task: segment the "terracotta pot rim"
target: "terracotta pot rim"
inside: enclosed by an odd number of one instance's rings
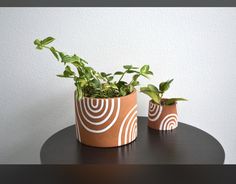
[[[111,97],[107,98],[102,98],[88,97],[84,97],[81,99],[102,99],[100,100],[109,99],[113,99],[120,98],[120,99],[123,98],[127,98],[132,95],[138,92],[136,91],[138,90],[134,89],[133,92],[125,96],[116,97],[112,97],[112,98]],[[76,92],[76,91],[75,90],[75,92]]]
[[[153,100],[148,101],[151,102],[153,104],[158,105],[164,107],[166,107],[171,106],[169,107],[177,105],[177,102],[173,103],[175,104],[169,105],[163,105],[155,103]],[[165,99],[167,99],[166,97]]]

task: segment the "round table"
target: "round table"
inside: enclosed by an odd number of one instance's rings
[[[147,127],[147,117],[138,117],[138,136],[136,140],[130,144],[115,148],[97,148],[84,145],[76,140],[75,129],[74,125],[68,127],[58,132],[49,138],[42,146],[40,155],[42,164],[223,164],[225,156],[223,147],[221,145],[216,139],[207,133],[197,128],[183,123],[179,123],[179,126],[175,129],[171,131],[157,131]]]

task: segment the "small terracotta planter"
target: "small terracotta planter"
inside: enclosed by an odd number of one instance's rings
[[[78,140],[82,143],[90,146],[101,147],[115,147],[124,145],[129,143],[135,140],[137,136],[137,107],[136,90],[134,92],[128,95],[123,97],[107,98],[90,98],[86,97],[80,100],[75,99],[75,109],[76,131],[76,135]]]
[[[172,130],[178,127],[178,122],[177,118],[178,118],[177,114],[176,103],[172,105],[160,105],[155,103],[151,100],[149,103],[148,123],[148,126],[153,129],[160,130]]]

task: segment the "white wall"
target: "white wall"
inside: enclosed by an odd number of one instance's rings
[[[136,65],[150,64],[155,74],[151,81],[142,80],[143,84],[150,82],[154,83],[171,78],[175,79],[168,96],[186,97],[190,100],[179,104],[180,121],[187,123],[207,131],[220,141],[226,152],[226,163],[236,163],[236,115],[235,110],[236,88],[235,84],[236,76],[235,72],[236,64],[236,8],[230,8],[41,8],[0,8],[0,121],[0,163],[39,163],[39,155],[40,147],[47,138],[59,130],[73,123],[74,118],[73,105],[73,82],[54,76],[63,71],[63,66],[55,62],[53,58],[49,52],[35,50],[32,43],[35,38],[43,38],[50,35],[56,38],[55,46],[70,53],[78,53],[89,61],[91,65],[98,70],[109,72],[117,70],[123,65],[129,63]],[[143,95],[139,95],[139,115],[147,115],[148,98]]]

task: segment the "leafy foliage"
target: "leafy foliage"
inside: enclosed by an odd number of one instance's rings
[[[186,99],[182,98],[175,98],[163,99],[163,96],[165,92],[169,89],[171,82],[172,84],[173,79],[169,80],[165,82],[161,82],[159,85],[159,88],[151,84],[150,84],[145,87],[141,87],[140,90],[142,92],[150,97],[155,103],[163,105],[172,105],[176,103],[176,101],[186,101]]]
[[[139,77],[143,77],[147,78],[154,74],[150,70],[149,65],[145,65],[140,68],[131,65],[127,65],[123,66],[123,71],[118,71],[114,73],[97,72],[91,67],[87,65],[88,63],[82,58],[75,54],[73,55],[69,55],[57,50],[53,47],[47,45],[56,40],[52,37],[48,37],[42,40],[37,39],[33,42],[38,50],[46,49],[50,50],[50,51],[57,60],[65,65],[65,69],[63,73],[56,76],[66,78],[72,78],[76,87],[76,94],[78,99],[85,97],[103,98],[107,98],[125,96],[131,93],[135,90],[135,87],[139,85],[139,80],[138,82]],[[133,75],[130,82],[124,81],[123,78],[129,74]]]

